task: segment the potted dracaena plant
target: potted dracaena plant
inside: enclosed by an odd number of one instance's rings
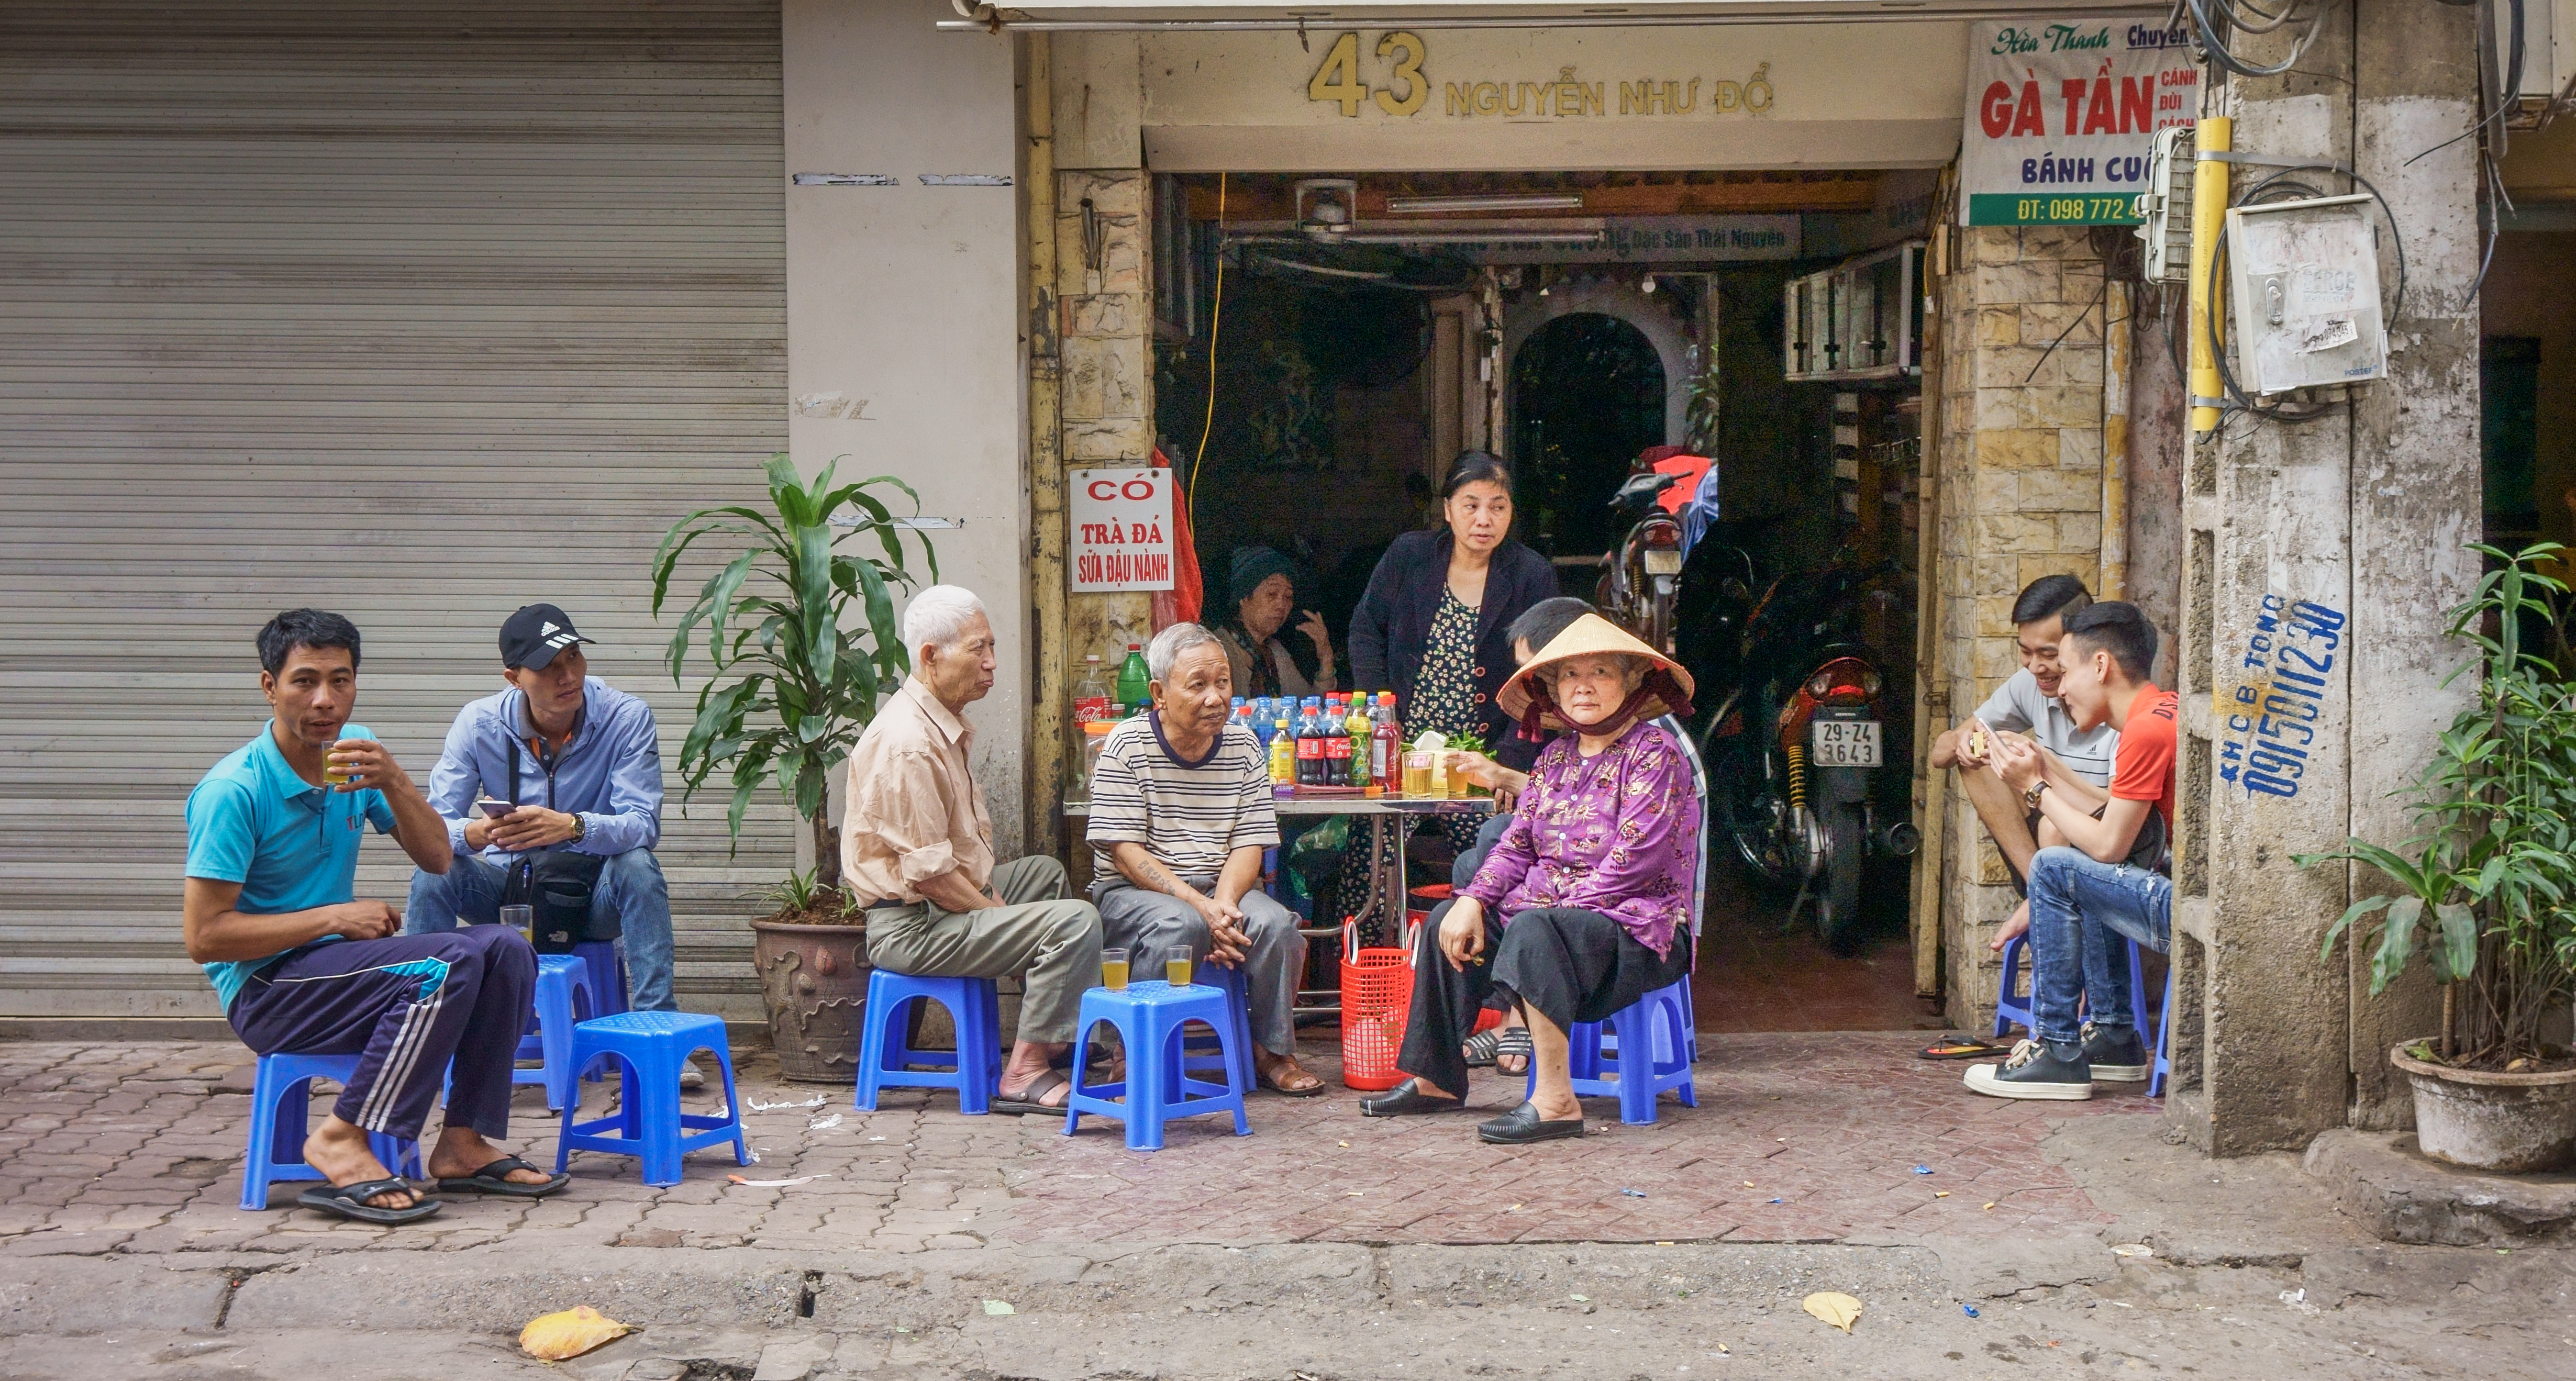
[[[2399,890],[2355,902],[2326,934],[2327,956],[2342,933],[2369,918],[2377,931],[2369,989],[2375,997],[2419,954],[2442,987],[2440,1030],[2396,1046],[2390,1060],[2413,1084],[2419,1144],[2429,1156],[2478,1169],[2511,1172],[2551,1169],[2576,1156],[2576,1057],[2542,1038],[2551,1010],[2565,1003],[2576,962],[2576,701],[2557,667],[2527,649],[2532,633],[2554,626],[2568,586],[2539,569],[2560,559],[2560,546],[2540,543],[2516,554],[2474,545],[2492,565],[2469,600],[2450,612],[2449,635],[2473,643],[2479,654],[2453,675],[2477,675],[2477,701],[2454,718],[2408,795],[2422,833],[2395,850],[2352,838],[2339,851],[2298,857],[2300,866],[2347,859],[2378,870]]]
[[[783,1073],[792,1080],[845,1081],[854,1077],[867,975],[864,916],[841,884],[839,845],[828,816],[829,784],[885,696],[897,691],[910,666],[893,608],[894,591],[917,583],[906,561],[905,529],[872,490],[900,490],[918,512],[918,494],[890,475],[835,485],[836,460],[808,482],[783,452],[766,460],[769,510],[734,504],[699,510],[671,525],[653,562],[653,612],[659,617],[678,563],[702,537],[735,546],[682,612],[666,654],[675,681],[700,640],[710,669],[678,761],[685,801],[719,771],[729,779],[728,833],[737,848],[746,809],[766,785],[781,791],[812,838],[815,867],[769,890],[773,913],[755,922],[755,961]],[[936,557],[925,534],[912,532],[932,581],[937,579]]]

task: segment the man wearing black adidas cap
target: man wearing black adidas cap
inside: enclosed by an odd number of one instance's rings
[[[646,703],[587,675],[584,638],[560,607],[532,603],[515,611],[501,627],[498,641],[506,689],[463,707],[428,782],[428,801],[447,822],[456,862],[445,875],[416,872],[405,917],[406,934],[445,930],[459,924],[494,924],[512,873],[551,854],[568,855],[544,866],[585,879],[596,858],[586,931],[574,939],[621,935],[635,1010],[676,1010],[671,989],[673,943],[668,888],[654,853],[664,792],[654,718]]]

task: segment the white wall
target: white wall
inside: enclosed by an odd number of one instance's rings
[[[974,589],[991,609],[1002,661],[995,691],[968,714],[977,729],[975,760],[1004,858],[1023,851],[1023,770],[1029,708],[1029,607],[1026,578],[1025,392],[1019,355],[1018,192],[1014,187],[923,186],[920,174],[1014,174],[1016,169],[1014,53],[1007,38],[938,33],[933,22],[954,14],[946,0],[785,0],[783,22],[786,172],[881,173],[900,178],[898,187],[788,187],[786,221],[791,454],[808,473],[840,455],[843,476],[898,475],[921,492],[924,513],[965,519],[964,529],[936,534],[942,579]]]

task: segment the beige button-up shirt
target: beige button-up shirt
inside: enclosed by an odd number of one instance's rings
[[[939,700],[917,677],[911,677],[882,707],[851,752],[842,841],[843,878],[862,903],[886,900],[921,902],[917,883],[956,870],[978,892],[988,887],[995,865],[989,815],[969,767],[973,729]]]

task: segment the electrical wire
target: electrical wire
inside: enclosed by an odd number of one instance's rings
[[[2200,48],[2205,59],[2234,74],[2255,77],[2279,76],[2292,70],[2322,31],[2326,10],[2321,0],[2309,11],[2306,28],[2293,42],[2290,53],[2278,64],[2266,67],[2248,63],[2232,54],[2226,46],[2230,32],[2264,33],[2276,30],[2291,21],[2301,6],[2289,3],[2277,16],[2249,5],[2246,0],[2178,0],[2178,8],[2192,19],[2196,46]],[[2264,22],[2247,24],[2239,15],[2240,9],[2252,9]]]
[[[1194,454],[1188,489],[1187,512],[1192,532],[1196,533],[1195,503],[1206,444],[1211,434],[1218,383],[1218,365],[1217,350],[1221,325],[1225,262],[1223,241],[1229,173],[1221,171],[1217,222],[1218,232],[1218,252],[1211,303],[1211,326],[1207,362],[1209,377],[1206,410],[1202,434]]]

